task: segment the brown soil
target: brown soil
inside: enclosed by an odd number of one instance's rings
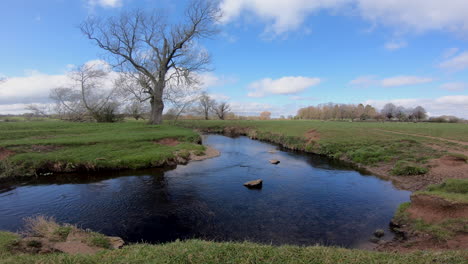
[[[175,146],[181,143],[176,139],[174,138],[165,138],[163,139],[159,139],[161,140],[154,141],[154,143],[168,146]]]
[[[13,152],[13,151],[0,147],[0,160],[3,160],[16,153]]]
[[[394,240],[383,244],[378,246],[376,250],[380,251],[391,252],[404,253],[423,250],[425,251],[430,250],[434,251],[457,250],[466,250],[468,247],[468,234],[459,234],[447,241],[442,241],[434,239],[427,235],[421,234],[410,234],[408,239],[402,240]]]
[[[72,255],[79,254],[94,254],[103,249],[104,248],[88,245],[86,242],[89,236],[89,233],[77,229],[68,235],[65,241],[58,241],[43,237],[26,237],[19,240],[19,241],[12,245],[11,250],[19,253],[42,254],[57,252],[67,253]],[[121,248],[124,244],[123,240],[118,237],[108,237],[112,249],[116,249]]]
[[[440,197],[424,194],[415,194],[411,196],[411,205],[407,211],[412,219],[421,219],[429,223],[439,223],[450,218],[464,218],[468,219],[468,203],[459,203],[447,200]]]
[[[307,140],[307,144],[309,144],[317,142],[320,138],[320,134],[314,129],[310,130],[304,135]]]

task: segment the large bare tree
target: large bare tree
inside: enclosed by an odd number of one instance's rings
[[[200,97],[199,99],[198,108],[198,112],[204,116],[205,120],[208,120],[209,118],[210,113],[214,110],[215,103],[216,103],[214,99],[213,99],[205,92],[203,92]]]
[[[220,102],[215,105],[213,109],[214,109],[215,112],[219,119],[224,120],[231,109],[229,104],[226,102]]]
[[[207,51],[197,44],[197,40],[209,37],[216,33],[215,25],[221,14],[215,1],[204,0],[193,0],[188,6],[185,12],[183,21],[171,24],[164,14],[164,10],[157,10],[150,13],[139,10],[129,12],[103,20],[96,18],[90,18],[81,24],[82,33],[97,44],[101,48],[110,54],[115,61],[114,65],[122,71],[131,73],[137,79],[142,91],[147,96],[145,100],[150,100],[151,112],[149,123],[159,125],[162,121],[162,115],[164,108],[164,95],[167,84],[174,81],[179,84],[191,85],[194,80],[194,73],[206,70],[211,58]]]

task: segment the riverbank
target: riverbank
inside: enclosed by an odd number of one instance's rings
[[[159,245],[141,244],[127,245],[120,249],[102,249],[94,254],[82,254],[74,255],[62,253],[36,254],[15,252],[11,250],[11,245],[18,242],[18,235],[6,232],[0,232],[0,263],[103,263],[201,263],[205,264],[212,263],[302,263],[333,264],[337,263],[350,264],[378,263],[407,264],[446,263],[456,264],[465,262],[468,256],[466,251],[432,252],[426,252],[422,251],[404,254],[377,252],[317,246],[306,247],[290,246],[280,246],[280,247],[250,243],[213,242],[196,240],[178,241]]]
[[[39,177],[56,173],[133,169],[170,166],[186,163],[190,160],[200,160],[217,154],[211,150],[206,153],[206,148],[201,145],[201,136],[192,130],[168,125],[153,126],[147,125],[142,122],[127,122],[110,124],[94,123],[76,123],[57,121],[39,121],[35,122],[5,122],[0,124],[0,181],[15,180],[23,180],[29,177]]]
[[[363,123],[308,121],[200,121],[184,121],[179,125],[210,133],[220,133],[233,136],[238,135],[245,135],[251,138],[276,143],[285,148],[323,155],[349,162],[359,169],[363,169],[382,178],[390,180],[399,188],[412,191],[420,191],[413,194],[411,199],[413,203],[403,204],[393,220],[393,227],[398,234],[394,240],[377,247],[378,250],[389,251],[398,251],[468,249],[468,223],[465,217],[446,212],[468,207],[468,187],[468,157],[468,126],[461,124]],[[460,186],[455,193],[438,186],[453,185],[452,178]],[[401,218],[407,208],[413,212],[419,210],[420,214],[410,214]],[[436,222],[423,218],[421,214],[439,218]],[[423,195],[430,197],[424,200],[426,205],[422,210],[420,200]],[[438,188],[438,192],[431,192],[429,188]],[[457,201],[450,200],[451,197],[458,197]],[[464,197],[461,201],[459,197]]]

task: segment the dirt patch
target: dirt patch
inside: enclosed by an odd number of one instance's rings
[[[177,146],[181,142],[174,138],[165,138],[163,139],[159,139],[161,140],[154,141],[154,143],[162,145],[171,146]]]
[[[32,145],[31,147],[31,151],[36,152],[50,152],[58,150],[62,148],[61,146],[53,145]]]
[[[190,154],[190,161],[199,161],[216,157],[220,156],[220,152],[217,150],[209,146],[206,146],[206,149],[203,155],[198,155],[198,156],[193,153]]]
[[[431,238],[425,235],[417,234],[419,235],[411,235],[411,237],[407,239],[390,241],[377,247],[376,250],[380,251],[400,253],[406,253],[415,251],[428,250],[438,251],[453,250],[466,250],[468,247],[468,234],[459,234],[447,241],[442,241]]]
[[[307,144],[310,144],[316,142],[320,139],[320,135],[315,129],[311,129],[313,130],[310,130],[304,135],[307,140]]]
[[[440,197],[424,194],[413,194],[411,197],[411,205],[407,211],[412,219],[421,219],[429,223],[438,223],[448,219],[455,218],[468,218],[468,204],[464,203],[460,203],[449,201]]]
[[[14,154],[16,153],[12,151],[4,148],[0,147],[0,160],[3,160]]]

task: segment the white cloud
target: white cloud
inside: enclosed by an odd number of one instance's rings
[[[468,68],[468,52],[464,52],[462,53],[451,57],[439,64],[440,67],[444,69],[456,71],[464,70],[464,69]]]
[[[424,107],[432,116],[449,115],[453,115],[464,118],[468,118],[468,95],[455,95],[453,96],[445,96],[433,99],[416,98],[404,99],[382,100],[369,100],[364,103],[366,104],[370,104],[377,108],[377,109],[381,109],[386,103],[391,103],[405,107],[414,107],[419,105]]]
[[[375,84],[378,83],[378,80],[376,80],[376,76],[369,75],[367,76],[362,76],[358,77],[355,79],[350,81],[349,84],[359,87],[367,87]]]
[[[459,50],[458,48],[449,48],[445,50],[444,51],[442,55],[442,58],[446,59],[450,57],[451,57],[456,54]]]
[[[106,8],[114,8],[121,7],[123,3],[123,0],[88,0],[88,6],[91,8],[98,6]]]
[[[314,0],[222,0],[221,7],[225,15],[224,22],[232,21],[246,11],[255,15],[261,18],[268,23],[267,31],[272,31],[278,34],[297,29],[303,24],[306,17],[322,10],[334,10],[341,9],[342,13],[351,15],[358,14],[364,19],[376,25],[382,25],[394,28],[400,32],[404,31],[423,32],[433,30],[440,30],[454,32],[465,35],[468,31],[468,1],[464,0],[452,0],[448,1],[436,0]]]
[[[441,85],[440,88],[445,90],[452,91],[461,91],[468,87],[468,85],[467,83],[459,82],[449,82],[451,83],[446,83]]]
[[[434,81],[434,79],[426,77],[410,76],[395,76],[397,77],[386,78],[381,81],[381,85],[385,87],[403,86],[408,85],[414,85],[428,83]]]
[[[266,78],[252,83],[248,86],[251,91],[248,94],[249,97],[261,97],[272,94],[293,94],[301,92],[310,87],[317,85],[321,82],[321,78],[314,78],[298,76],[293,77],[283,77],[279,79],[274,80],[270,78]]]
[[[370,76],[362,76],[350,81],[349,84],[359,87],[367,87],[373,85],[377,85],[385,87],[405,86],[410,85],[414,85],[428,83],[433,82],[435,79],[427,77],[411,76],[397,76],[386,78],[379,80],[374,76],[368,75]]]
[[[391,42],[387,42],[384,47],[385,47],[385,49],[392,51],[397,50],[403,48],[407,46],[407,43],[404,41],[389,41]]]

